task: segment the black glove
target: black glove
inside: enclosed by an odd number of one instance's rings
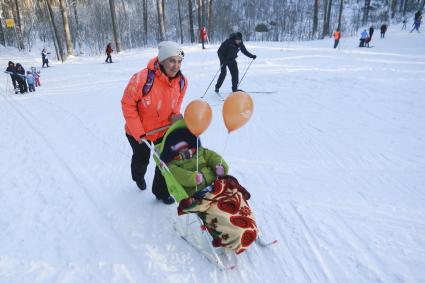
[[[254,60],[258,57],[256,55],[253,55],[252,59]]]

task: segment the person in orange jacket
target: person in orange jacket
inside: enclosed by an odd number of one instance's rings
[[[176,42],[164,41],[159,44],[158,49],[158,56],[150,60],[146,68],[133,75],[130,80],[125,90],[121,101],[123,114],[125,119],[125,127],[126,135],[133,151],[131,163],[131,170],[132,178],[141,190],[146,190],[146,183],[144,178],[150,158],[150,149],[142,140],[143,138],[156,144],[160,143],[166,131],[165,127],[169,125],[177,119],[181,119],[180,109],[187,87],[187,80],[183,75],[180,70],[184,54],[183,50]],[[152,192],[158,200],[162,200],[166,204],[171,204],[175,201],[170,195],[167,189],[165,181],[158,168],[156,168],[152,188]]]
[[[340,29],[338,28],[333,34],[333,36],[335,40],[334,44],[334,48],[338,48],[337,47],[339,43],[339,41],[341,37]]]

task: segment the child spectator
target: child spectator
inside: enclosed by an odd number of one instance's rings
[[[37,87],[41,86],[40,77],[40,71],[35,68],[36,67],[31,67],[32,72],[34,79],[34,83],[35,87]]]
[[[34,79],[33,75],[31,71],[27,71],[26,79],[28,86],[29,92],[33,92],[34,91],[35,93],[34,81]]]

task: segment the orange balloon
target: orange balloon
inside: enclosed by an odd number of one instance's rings
[[[209,127],[212,117],[212,110],[210,106],[205,100],[198,99],[189,103],[185,109],[184,118],[186,124],[191,133],[198,137]]]
[[[253,103],[252,98],[248,94],[244,92],[239,91],[233,93],[226,98],[223,105],[223,117],[225,125],[229,132],[229,133],[243,126],[251,117],[253,113]]]

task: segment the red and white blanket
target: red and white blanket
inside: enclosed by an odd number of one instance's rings
[[[178,215],[190,213],[196,213],[202,219],[205,226],[213,239],[212,246],[219,247],[225,247],[233,250],[238,254],[244,251],[257,239],[258,233],[257,226],[251,209],[247,201],[250,197],[249,192],[238,183],[237,179],[231,176],[226,176],[214,182],[214,190],[205,194],[202,199],[197,199],[190,197],[181,201],[178,207]]]

